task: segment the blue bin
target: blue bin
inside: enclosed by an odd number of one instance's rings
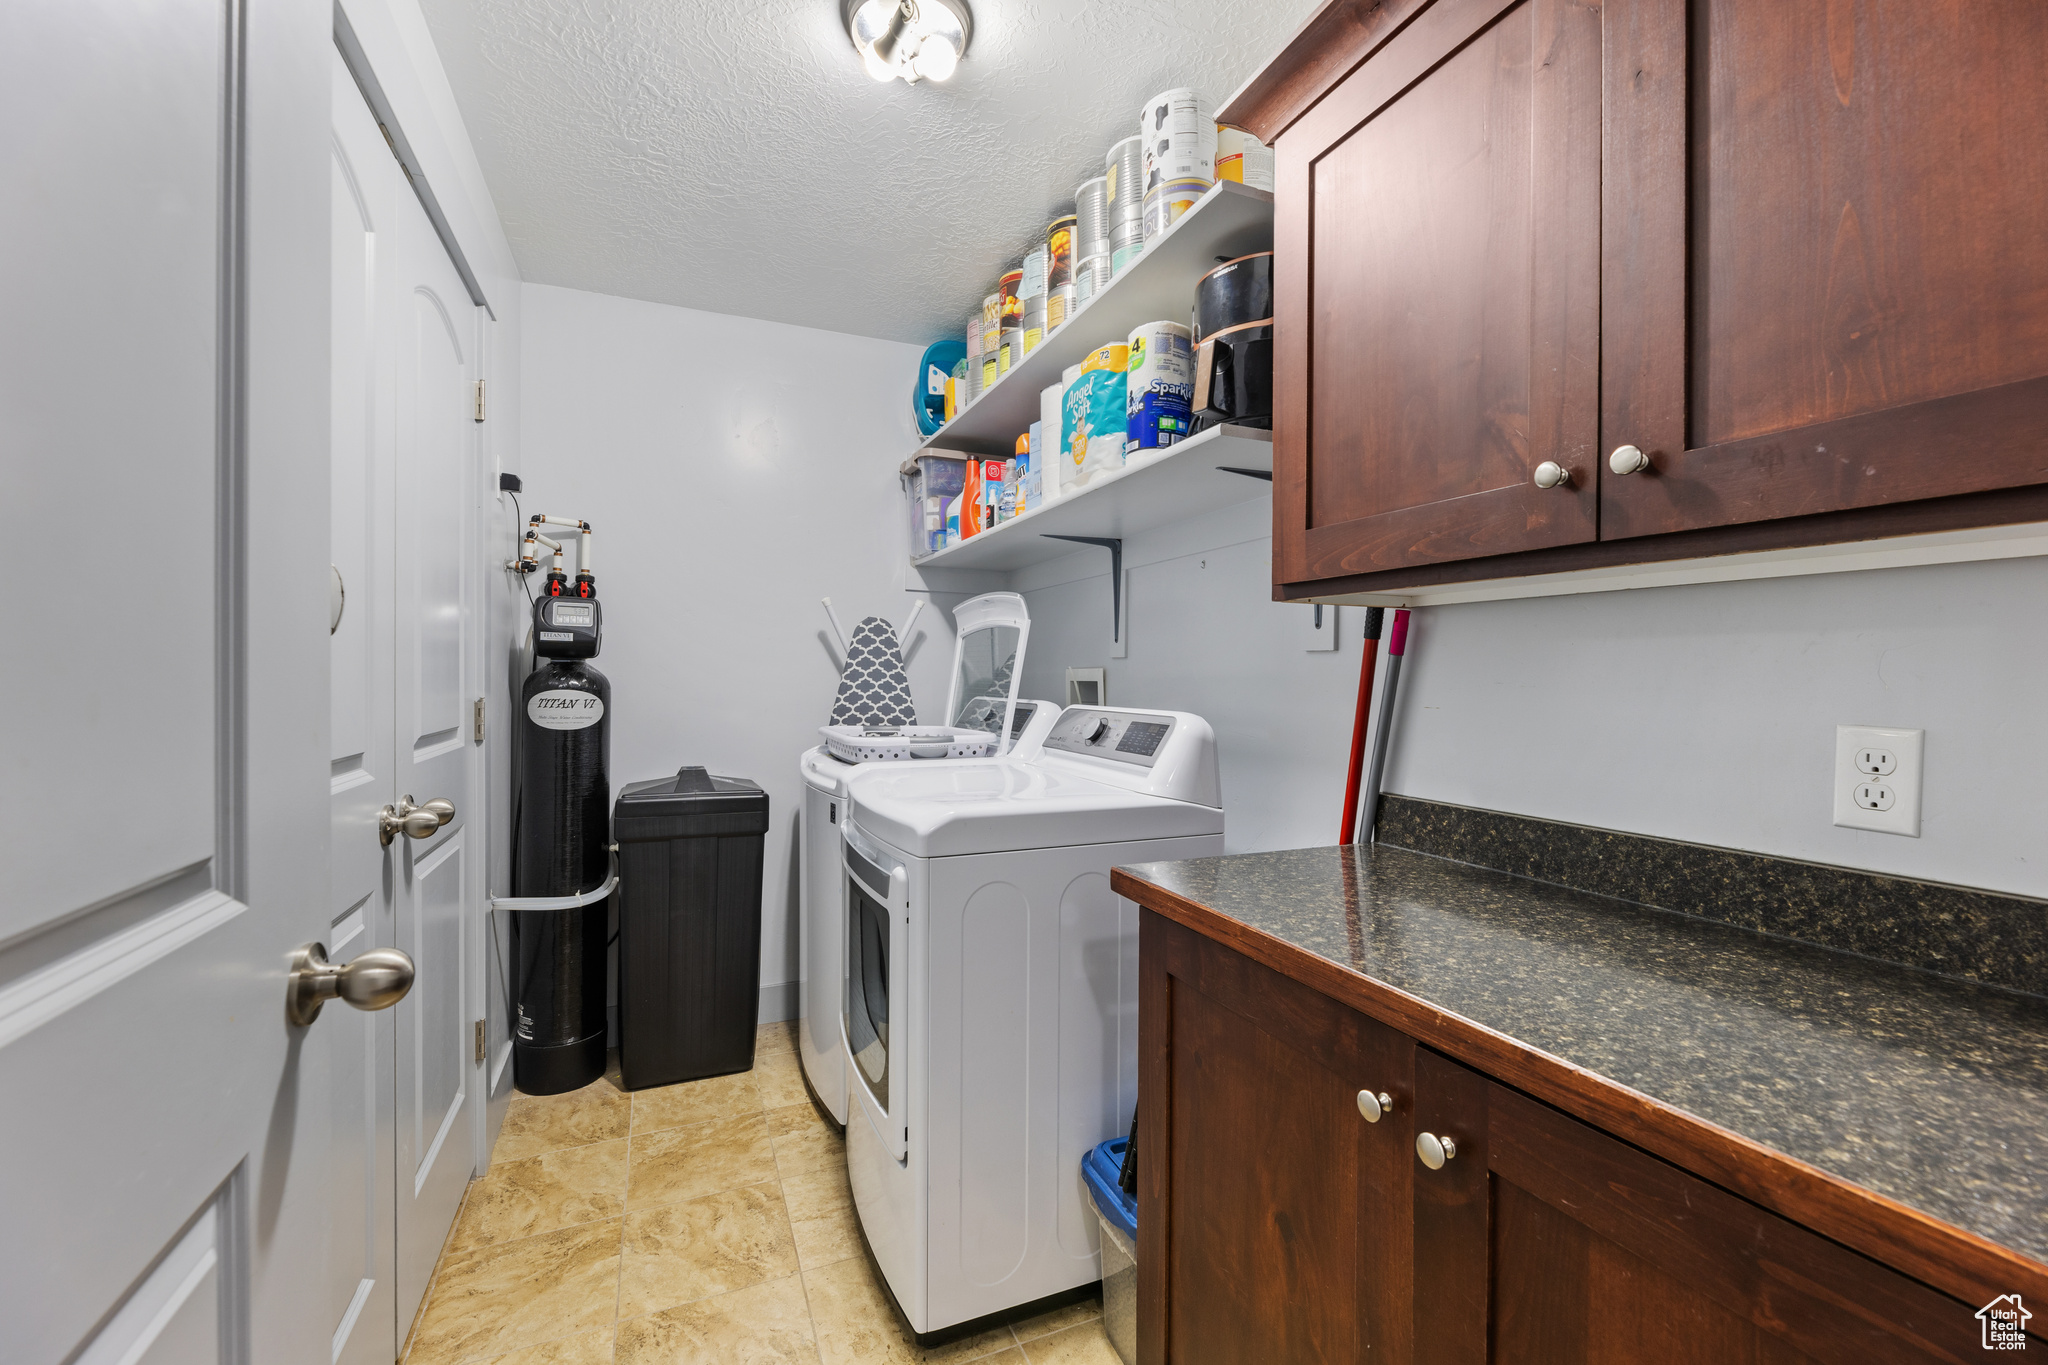
[[[1083,1175],[1095,1204],[1102,1217],[1118,1228],[1125,1236],[1135,1241],[1136,1205],[1134,1197],[1123,1193],[1118,1182],[1129,1138],[1115,1138],[1097,1145],[1084,1155],[1082,1165]]]
[[[1124,1365],[1136,1365],[1136,1201],[1124,1193],[1117,1182],[1129,1140],[1116,1137],[1089,1150],[1082,1159],[1082,1175],[1099,1217],[1104,1331]]]

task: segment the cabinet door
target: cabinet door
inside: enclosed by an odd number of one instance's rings
[[[1925,5],[1895,0],[1607,0],[1606,23],[1601,450],[1632,444],[1652,456],[1651,470],[1604,483],[1601,534],[1609,539],[1842,510],[2048,482],[2048,80],[2048,5],[1988,0]]]
[[[1436,0],[1279,138],[1276,212],[1275,577],[1291,583],[1580,542],[1596,536],[1601,22],[1597,5],[1577,0]],[[1532,478],[1545,461],[1570,470],[1571,483],[1540,489]]]
[[[1957,1302],[1428,1051],[1417,1052],[1412,1137],[1425,1132],[1451,1141],[1456,1155],[1433,1170],[1414,1153],[1414,1354],[1417,1365],[1556,1362],[1574,1365],[1720,1365],[1724,1362],[1827,1362],[1843,1365],[1980,1359],[1975,1307]]]
[[[1405,1256],[1412,1175],[1404,1113],[1411,1100],[1412,1042],[1322,995],[1149,911],[1141,921],[1139,1180],[1139,1355],[1145,1365],[1330,1365],[1408,1359],[1405,1347],[1367,1357],[1367,1324],[1402,1341],[1412,1288]],[[1368,1123],[1357,1100],[1360,1089],[1389,1095],[1395,1114]]]

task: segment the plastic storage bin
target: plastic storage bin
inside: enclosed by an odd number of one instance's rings
[[[618,998],[622,1084],[629,1091],[751,1069],[758,1021],[763,856],[769,815],[768,796],[751,780],[710,776],[702,767],[685,767],[674,777],[626,785],[615,802],[612,827],[619,860]]]
[[[911,558],[920,559],[946,547],[946,503],[964,493],[967,458],[924,453],[905,461],[899,470],[908,501]]]
[[[1083,1157],[1082,1169],[1101,1227],[1101,1263],[1103,1294],[1103,1322],[1106,1335],[1125,1365],[1137,1365],[1136,1323],[1137,1291],[1135,1234],[1136,1200],[1122,1191],[1117,1181],[1129,1139],[1117,1138],[1098,1144]]]

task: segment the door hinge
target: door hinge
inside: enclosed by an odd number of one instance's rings
[[[486,1034],[486,1022],[482,1019],[477,1019],[474,1024],[474,1062],[480,1065],[484,1063],[487,1057]]]
[[[474,422],[481,423],[485,421],[485,380],[479,379],[474,382]]]
[[[481,697],[475,700],[473,707],[473,742],[480,744],[484,742],[486,731],[486,699]]]

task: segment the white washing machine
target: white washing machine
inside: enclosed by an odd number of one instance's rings
[[[864,768],[929,766],[976,761],[957,759],[909,759],[890,764],[854,764],[840,761],[822,745],[804,752],[798,762],[806,793],[799,857],[799,1056],[814,1092],[839,1124],[847,1121],[847,1089],[841,1023],[845,962],[845,913],[839,827],[846,777]],[[949,724],[1001,732],[1007,719],[1010,753],[1022,745],[1037,746],[1061,712],[1056,704],[1017,699],[1017,691],[1029,635],[1029,615],[1021,595],[992,592],[963,602],[953,610],[956,644],[946,712]]]
[[[1099,1279],[1098,1232],[1079,1173],[1084,1152],[1127,1129],[1136,1100],[1137,908],[1111,892],[1108,873],[1117,864],[1220,855],[1224,828],[1212,730],[1199,716],[1080,706],[1064,711],[1045,738],[999,759],[861,771],[849,778],[841,836],[848,937],[843,1029],[850,1095],[845,1156],[862,1230],[913,1331],[932,1335]]]
[[[841,1021],[845,965],[844,873],[841,852],[841,815],[846,802],[845,783],[854,773],[885,767],[929,767],[978,761],[938,759],[855,764],[839,760],[822,745],[804,752],[798,763],[805,786],[805,806],[800,847],[799,982],[799,1048],[801,1063],[814,1091],[838,1123],[847,1122],[847,1089]],[[1013,746],[1042,741],[1060,714],[1060,708],[1049,702],[1018,700],[1012,719]]]

